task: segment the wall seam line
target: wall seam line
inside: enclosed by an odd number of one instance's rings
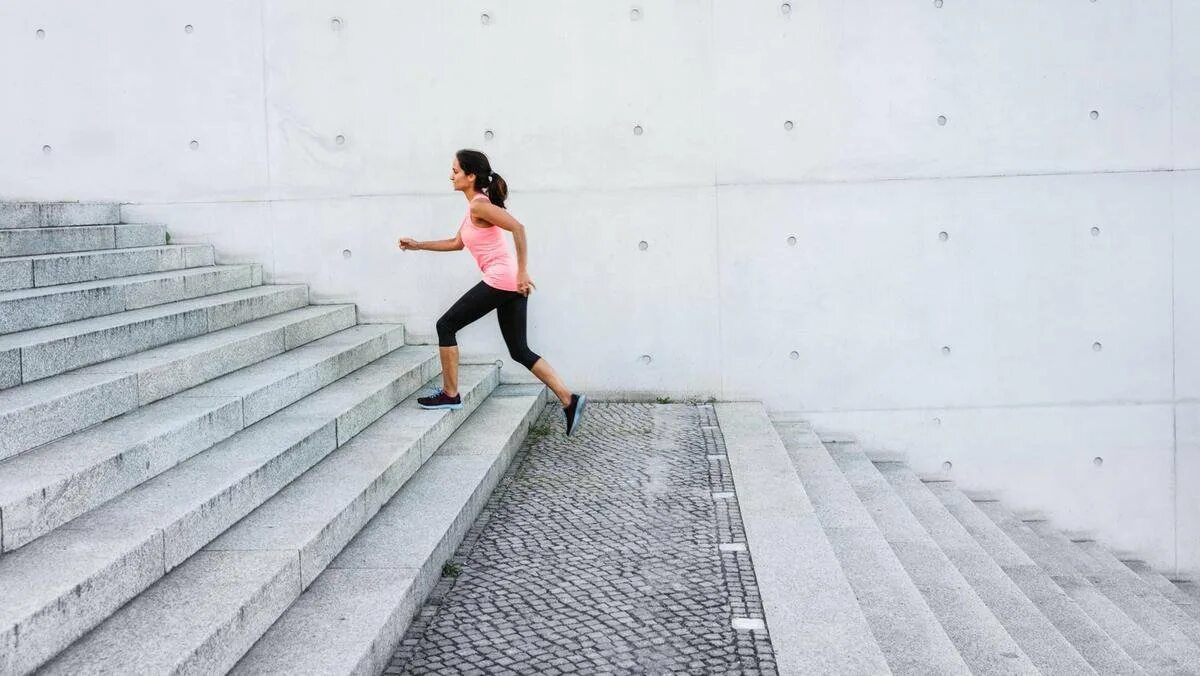
[[[718,154],[715,149],[711,155],[712,161],[713,207],[714,213],[714,240],[717,278],[716,315],[718,333],[717,346],[717,392],[712,395],[722,397],[726,396],[725,350],[723,324],[723,312],[724,308],[723,297],[721,230],[719,168]],[[709,60],[709,82],[715,82],[716,74],[715,62],[716,40],[716,0],[710,0],[708,6],[710,27]],[[710,128],[716,129],[718,112],[716,86],[709,89],[711,99],[709,103]]]

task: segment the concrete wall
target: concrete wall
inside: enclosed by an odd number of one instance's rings
[[[762,398],[778,415],[806,417],[830,432],[854,434],[875,448],[907,452],[920,471],[946,472],[967,487],[997,490],[1018,509],[1042,509],[1064,527],[1095,531],[1108,545],[1148,557],[1161,568],[1200,571],[1200,291],[1200,51],[1199,0],[798,0],[638,0],[634,4],[489,0],[485,3],[285,0],[115,1],[81,11],[78,2],[21,0],[0,5],[0,62],[21,66],[0,69],[0,197],[8,199],[115,199],[129,202],[126,220],[164,220],[177,241],[212,241],[223,261],[260,260],[272,282],[309,281],[318,301],[357,301],[364,319],[405,321],[415,340],[432,340],[434,319],[479,277],[468,255],[398,252],[395,238],[452,236],[466,206],[447,181],[453,152],[461,146],[482,148],[513,187],[510,209],[529,229],[532,273],[531,342],[577,388],[599,394]],[[490,358],[504,349],[490,317],[459,336],[469,357]],[[506,379],[526,376],[508,361]]]

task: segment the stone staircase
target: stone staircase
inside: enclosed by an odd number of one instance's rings
[[[782,673],[1022,674],[1200,674],[1200,589],[1190,582],[1175,583],[1139,561],[1121,561],[1094,541],[1069,539],[1046,522],[1021,520],[997,501],[971,499],[948,480],[922,480],[902,462],[886,456],[871,457],[855,443],[823,441],[806,423],[773,420],[759,403],[716,405],[771,637]]]
[[[265,285],[258,265],[217,265],[212,246],[169,243],[164,225],[120,223],[119,204],[0,204],[0,674],[47,673],[378,673],[547,399],[542,386],[500,386],[496,364],[462,366],[463,410],[423,411],[414,404],[418,391],[441,383],[436,348],[406,345],[402,325],[358,324],[354,305],[309,305],[307,286]]]

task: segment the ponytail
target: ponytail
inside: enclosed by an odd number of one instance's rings
[[[485,189],[486,194],[491,202],[498,207],[505,208],[505,203],[508,192],[507,185],[504,179],[497,173],[492,172],[490,182]]]

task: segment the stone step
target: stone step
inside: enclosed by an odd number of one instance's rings
[[[262,285],[262,267],[257,265],[232,265],[228,266],[212,266],[31,289],[25,289],[0,293],[0,335],[147,307]]]
[[[95,225],[64,227],[47,227],[0,229],[0,257],[13,257],[153,246],[167,244],[166,227],[160,224],[119,224],[115,225]]]
[[[116,203],[74,202],[52,202],[48,203],[26,202],[0,202],[0,229],[116,224],[120,222],[120,205]]]
[[[1029,658],[916,518],[867,456],[857,445],[850,443],[826,443],[826,449],[843,473],[884,537],[973,673],[1008,674],[1016,673],[1035,674],[1039,671]]]
[[[116,673],[177,671],[199,673],[222,673],[232,668],[288,607],[451,433],[498,385],[498,368],[490,365],[461,368],[460,379],[465,406],[459,411],[425,411],[416,406],[415,395],[323,459],[193,556],[48,664],[42,674],[88,674],[102,668]]]
[[[0,336],[0,389],[30,382],[90,365],[110,360],[308,305],[308,288],[301,284],[257,287],[172,303]]]
[[[1180,674],[1192,672],[1179,662],[1153,637],[1128,616],[1111,600],[1078,571],[1059,549],[1053,547],[997,501],[980,501],[975,504],[1002,532],[1018,546],[1085,612],[1147,672],[1157,674]]]
[[[149,479],[176,464],[402,346],[404,334],[402,327],[391,325],[359,325],[270,358],[200,386],[0,463],[0,542],[5,552],[18,548],[58,526]]]
[[[411,619],[440,578],[443,563],[451,557],[494,490],[547,400],[544,386],[505,386],[499,387],[410,478],[236,665],[234,674],[378,674],[384,670]],[[387,417],[375,425],[387,424]]]
[[[1200,647],[1192,637],[1200,635],[1200,627],[1189,617],[1159,594],[1150,589],[1133,573],[1111,556],[1099,559],[1082,549],[1047,521],[1027,521],[1031,529],[1068,561],[1097,588],[1150,635],[1181,665],[1196,673],[1200,673]]]
[[[5,603],[0,606],[0,673],[26,673],[53,657],[270,498],[399,403],[437,373],[437,356],[432,348],[403,348],[383,357],[215,445],[15,551],[0,556],[0,588],[5,589]],[[198,607],[179,613],[169,625],[189,624]],[[128,659],[141,659],[139,652],[126,650]],[[287,558],[298,560],[294,551]]]
[[[729,466],[737,487],[738,506],[745,527],[746,545],[752,553],[755,575],[762,599],[766,622],[781,673],[888,673],[888,663],[880,644],[871,638],[871,628],[856,599],[855,592],[820,524],[803,483],[791,464],[788,452],[761,404],[755,403],[715,404]]]
[[[1086,613],[1014,542],[965,495],[950,481],[929,481],[925,486],[991,558],[1089,663],[1099,674],[1139,674],[1144,672],[1130,656]]]
[[[775,423],[823,528],[892,672],[899,674],[971,674],[963,656],[948,634],[951,629],[941,623],[858,496],[846,475],[817,436],[806,426],[789,423]]]
[[[6,458],[101,422],[333,333],[353,326],[357,319],[354,305],[311,306],[289,311],[52,377],[0,391],[0,425],[7,431],[0,439],[0,458]]]
[[[906,464],[898,462],[875,462],[876,468],[940,549],[959,571],[994,615],[1040,671],[1047,674],[1096,674],[1093,668],[980,546]]]
[[[204,244],[181,244],[36,256],[0,258],[0,291],[36,288],[198,267],[215,265],[215,254],[212,246]]]
[[[1146,602],[1152,611],[1176,627],[1195,644],[1200,645],[1200,622],[1186,609],[1181,607],[1176,598],[1185,599],[1184,603],[1189,606],[1194,605],[1191,598],[1182,592],[1163,577],[1158,576],[1167,583],[1166,591],[1156,586],[1152,580],[1132,570],[1109,550],[1092,540],[1082,540],[1075,543],[1078,548],[1087,554],[1120,584],[1126,585],[1136,596]]]
[[[1185,590],[1182,585],[1193,584],[1187,582],[1177,583],[1155,570],[1149,565],[1143,561],[1130,560],[1122,562],[1165,597],[1169,599],[1193,618],[1200,620],[1200,600]]]

